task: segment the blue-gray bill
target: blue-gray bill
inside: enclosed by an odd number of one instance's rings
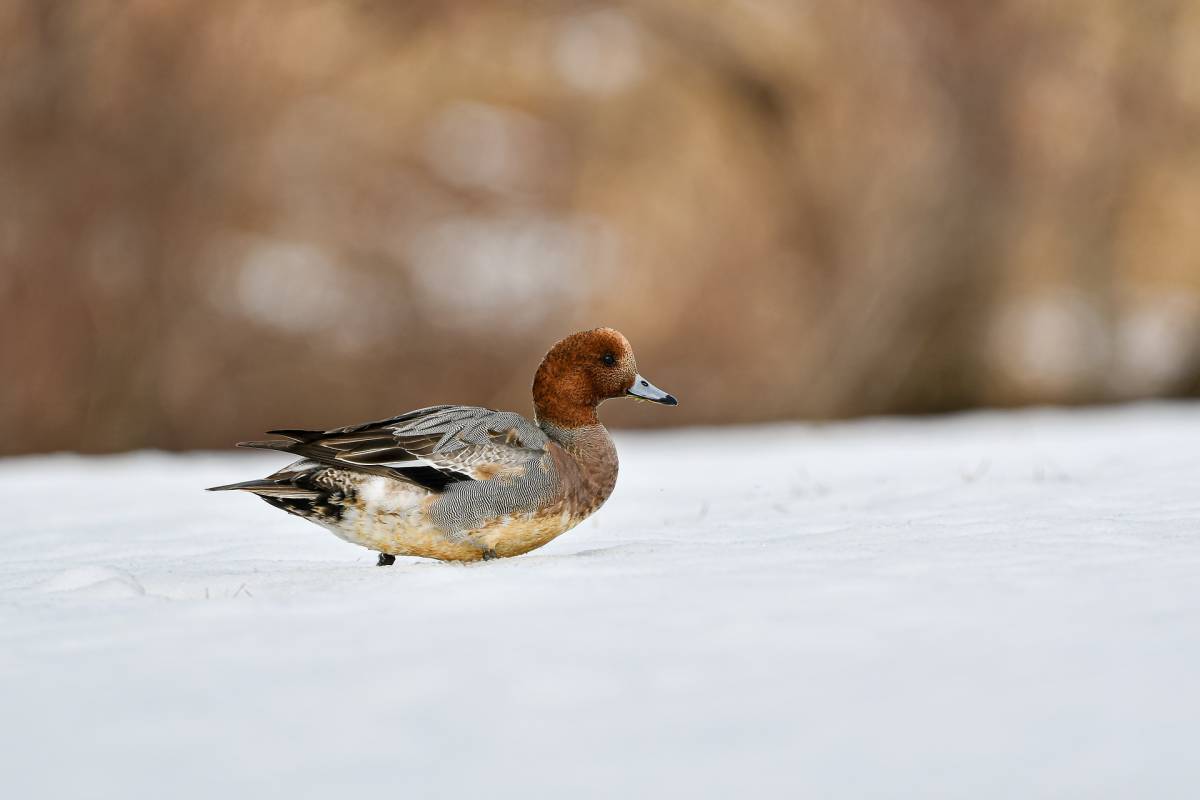
[[[674,396],[658,388],[639,375],[635,375],[634,384],[626,391],[629,396],[665,405],[675,406],[679,403]]]

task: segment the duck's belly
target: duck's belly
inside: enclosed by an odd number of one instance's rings
[[[431,524],[423,524],[387,515],[379,515],[371,519],[362,519],[353,527],[343,524],[332,532],[347,541],[381,552],[399,556],[415,556],[448,561],[474,561],[483,558],[483,550],[468,538],[453,539]]]
[[[415,519],[408,515],[377,514],[373,515],[354,515],[356,519],[346,519],[328,528],[336,535],[349,542],[392,555],[424,557],[448,561],[480,561],[489,550],[499,557],[515,556],[537,549],[578,524],[582,520],[564,515],[524,515],[502,518],[480,530],[448,535],[427,520]]]
[[[537,549],[579,524],[586,516],[574,516],[565,512],[545,512],[500,518],[485,528],[472,534],[474,539],[501,557],[515,556]]]
[[[449,561],[480,561],[488,550],[501,557],[516,556],[538,548],[575,526],[586,517],[555,509],[501,516],[476,529],[459,533],[448,533],[433,523],[429,508],[438,497],[422,489],[380,477],[371,477],[360,487],[354,502],[346,507],[340,520],[322,524],[341,539],[376,551],[401,556],[414,556]]]

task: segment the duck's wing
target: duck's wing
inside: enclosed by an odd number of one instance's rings
[[[249,442],[242,445],[283,450],[320,462],[408,480],[440,490],[450,481],[483,480],[517,473],[531,461],[544,455],[549,439],[539,427],[519,414],[477,407],[444,405],[421,409],[384,420],[326,431],[278,430],[269,432],[287,437],[287,441]]]

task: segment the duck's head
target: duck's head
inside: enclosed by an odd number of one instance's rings
[[[657,388],[638,373],[635,357],[628,341],[620,332],[610,328],[599,328],[573,334],[556,343],[545,356],[535,375],[533,393],[538,419],[562,427],[570,428],[597,423],[595,408],[605,400],[626,396],[666,405],[678,405],[675,397]]]

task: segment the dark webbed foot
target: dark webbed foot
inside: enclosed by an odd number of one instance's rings
[[[390,566],[394,564],[395,560],[395,556],[387,553],[380,553],[377,562],[377,566]]]
[[[497,554],[494,549],[488,548],[483,551],[482,559],[485,561],[494,560],[500,558]]]

